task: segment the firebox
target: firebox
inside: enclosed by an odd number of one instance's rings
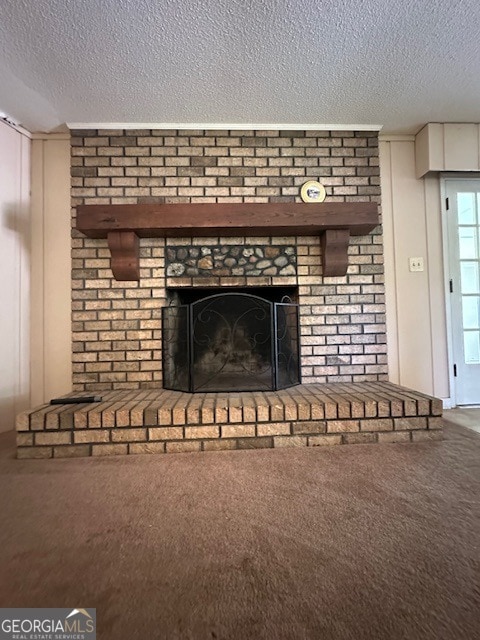
[[[276,390],[300,384],[299,346],[299,306],[286,294],[276,301],[271,293],[267,297],[243,291],[214,293],[200,298],[175,295],[169,306],[162,309],[163,330],[162,335],[164,388],[192,392],[211,392]]]

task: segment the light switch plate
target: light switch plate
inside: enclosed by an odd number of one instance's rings
[[[409,260],[409,271],[412,272],[423,272],[424,270],[424,262],[423,257],[410,257]]]

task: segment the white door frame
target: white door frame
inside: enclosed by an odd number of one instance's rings
[[[448,222],[446,216],[449,213],[446,208],[446,183],[448,180],[469,182],[473,180],[480,181],[480,173],[476,172],[462,173],[449,172],[449,173],[439,173],[440,183],[441,209],[442,230],[443,252],[444,274],[444,284],[446,307],[447,347],[448,361],[448,376],[450,391],[451,406],[455,407],[457,403],[454,372],[453,367],[454,363],[453,346],[453,330],[451,300],[450,289],[450,280],[452,276],[450,272],[450,260],[451,250],[449,245]]]

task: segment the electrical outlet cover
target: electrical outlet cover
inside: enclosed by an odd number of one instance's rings
[[[410,272],[423,272],[424,270],[424,264],[423,257],[413,257],[409,258],[409,268]]]

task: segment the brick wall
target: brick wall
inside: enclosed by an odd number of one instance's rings
[[[72,217],[78,204],[106,204],[166,202],[264,202],[299,201],[300,186],[308,179],[319,179],[325,187],[329,201],[380,201],[380,187],[377,134],[372,132],[280,131],[244,131],[81,130],[72,132]],[[141,239],[141,282],[117,282],[112,277],[106,240],[88,240],[74,229],[72,233],[72,294],[74,391],[161,387],[161,308],[166,299],[166,288],[172,286],[243,286],[232,274],[217,277],[167,278],[165,270],[165,239]],[[296,274],[258,280],[257,285],[297,285],[301,311],[302,373],[304,382],[384,380],[387,376],[384,306],[382,236],[380,227],[369,236],[351,238],[348,275],[340,278],[322,277],[319,239],[315,237],[273,238],[236,238],[239,244],[277,245],[281,242],[293,246],[296,253]],[[222,238],[199,239],[177,238],[166,242],[172,245],[222,246],[233,241]]]

